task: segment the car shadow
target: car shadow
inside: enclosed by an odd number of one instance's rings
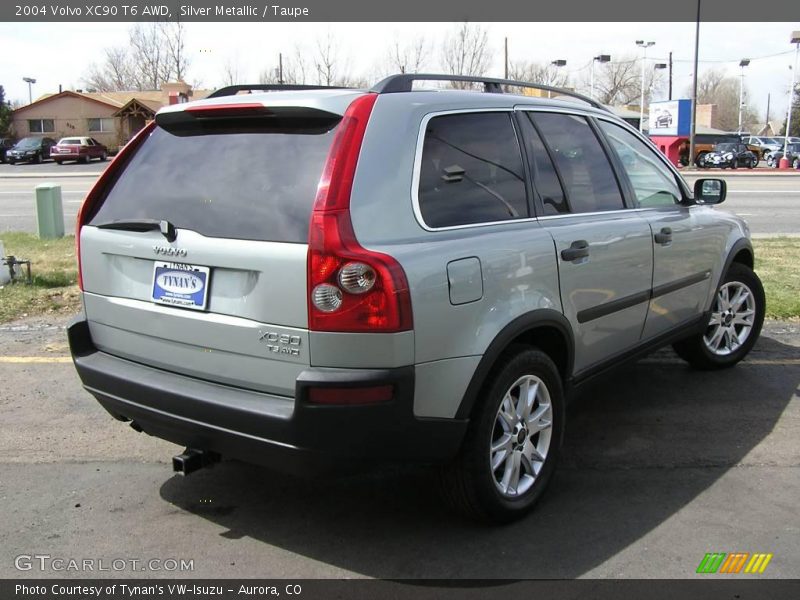
[[[752,356],[757,362],[717,373],[690,370],[669,351],[624,368],[584,389],[570,406],[562,460],[549,489],[532,514],[516,524],[494,527],[473,523],[449,512],[438,497],[435,469],[397,466],[349,478],[300,480],[229,460],[185,479],[173,476],[159,489],[163,500],[225,528],[224,538],[235,539],[246,537],[349,571],[377,578],[574,578],[587,573],[664,523],[735,466],[770,433],[799,386],[800,366],[765,363],[764,358],[798,357],[798,349],[763,336]]]

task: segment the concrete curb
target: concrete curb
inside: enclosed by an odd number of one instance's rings
[[[758,170],[739,170],[719,169],[715,170],[709,169],[703,170],[679,170],[679,173],[684,176],[700,176],[704,175],[715,176],[717,175],[727,177],[760,177],[779,176],[783,177],[794,176],[800,176],[800,170],[791,169],[787,170],[770,169]]]
[[[104,171],[97,171],[99,172],[61,173],[56,172],[38,173],[1,174],[0,175],[0,179],[12,179],[35,178],[46,178],[93,177],[99,176]]]

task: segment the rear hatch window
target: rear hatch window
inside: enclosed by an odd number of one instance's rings
[[[271,119],[267,117],[178,120],[164,126],[157,126],[124,168],[106,196],[99,202],[87,224],[98,225],[120,220],[137,219],[167,220],[179,229],[189,229],[208,237],[298,243],[306,243],[311,212],[319,181],[340,117],[327,112],[310,117]]]

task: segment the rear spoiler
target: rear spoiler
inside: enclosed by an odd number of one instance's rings
[[[184,126],[201,125],[206,122],[224,122],[249,121],[258,120],[261,124],[269,126],[270,121],[285,123],[286,120],[305,120],[317,123],[324,122],[338,122],[343,116],[338,114],[312,107],[294,106],[268,106],[258,103],[229,103],[227,104],[212,104],[191,106],[183,110],[176,111],[160,112],[156,114],[155,121],[158,126],[167,129]]]

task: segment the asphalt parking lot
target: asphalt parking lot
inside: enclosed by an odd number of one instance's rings
[[[581,393],[569,410],[564,457],[550,489],[534,513],[517,524],[501,527],[475,525],[447,512],[436,495],[434,470],[400,465],[345,479],[298,480],[236,462],[226,462],[184,478],[172,475],[168,460],[182,449],[134,431],[109,417],[81,387],[67,355],[62,322],[35,319],[0,326],[0,418],[4,429],[0,441],[0,578],[80,577],[87,573],[15,568],[13,559],[21,553],[80,559],[191,559],[195,569],[189,573],[113,571],[95,575],[114,577],[191,577],[570,578],[692,578],[706,552],[769,552],[775,555],[764,574],[737,576],[791,578],[800,573],[800,324],[770,322],[751,356],[735,369],[711,373],[692,371],[666,350],[621,370]]]

